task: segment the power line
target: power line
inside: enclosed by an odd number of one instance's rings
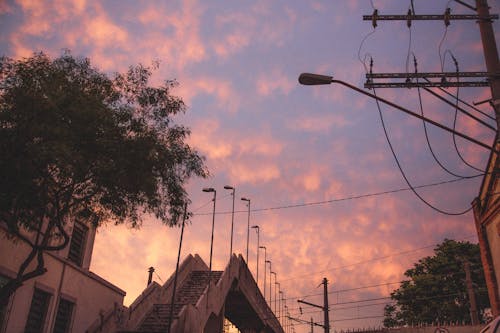
[[[263,208],[251,209],[251,212],[257,212],[278,210],[311,206],[320,205],[353,200],[392,194],[407,191],[414,191],[414,189],[426,188],[459,182],[467,179],[460,178],[454,179],[441,181],[422,185],[413,186],[406,188],[401,188],[390,190],[378,192],[369,193],[358,195],[351,196],[335,199],[326,200],[322,201],[310,202],[299,204],[293,204],[281,206]],[[222,215],[231,214],[231,211],[224,211],[220,212],[216,212],[216,215]],[[205,215],[212,215],[212,213],[196,213],[192,215],[200,216]],[[240,211],[235,211],[235,213],[248,213],[248,210],[238,210]],[[472,178],[477,178],[483,176],[484,174],[476,175],[470,177]]]
[[[384,133],[388,143],[390,149],[400,172],[405,181],[415,195],[425,204],[429,207],[436,211],[445,215],[456,216],[463,215],[467,213],[472,210],[472,206],[460,212],[456,212],[446,211],[437,207],[426,200],[416,191],[416,187],[412,186],[401,165],[393,147],[386,128],[381,108],[378,99],[376,99],[376,104],[379,112],[380,118]],[[375,88],[373,88],[374,95],[376,96]]]

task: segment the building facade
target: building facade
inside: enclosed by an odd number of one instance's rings
[[[488,164],[487,172],[484,176],[479,195],[473,202],[474,216],[481,254],[482,261],[493,317],[500,316],[500,290],[499,286],[500,278],[500,182],[499,178],[500,166],[500,160],[496,153],[492,152]],[[500,144],[496,144],[496,149],[500,149]]]
[[[94,321],[115,306],[123,304],[125,292],[97,275],[89,271],[95,235],[96,231],[94,227],[75,221],[68,226],[68,233],[72,237],[67,247],[54,253],[44,253],[44,259],[47,272],[39,277],[26,281],[15,293],[10,299],[8,305],[0,309],[0,333],[35,332],[52,332],[56,333],[77,332],[85,332]],[[20,265],[26,258],[31,248],[23,242],[6,238],[6,228],[0,225],[0,286],[14,277]]]

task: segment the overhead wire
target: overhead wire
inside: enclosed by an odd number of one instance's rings
[[[453,176],[464,179],[468,178],[472,178],[476,176],[480,176],[481,175],[469,176],[460,175],[452,171],[448,168],[442,163],[435,153],[430,141],[428,133],[427,125],[425,121],[422,121],[427,145],[432,156],[435,161],[444,171]],[[419,82],[418,76],[416,77],[417,87],[417,91],[419,103],[420,110],[420,114],[424,117],[424,113],[423,102],[421,94],[421,90],[418,84]],[[414,67],[415,73],[418,73],[418,70],[416,57],[414,54]]]
[[[459,179],[454,179],[441,181],[422,185],[416,185],[412,187],[405,188],[401,188],[390,190],[363,194],[350,196],[334,199],[319,201],[302,203],[298,204],[291,204],[287,205],[263,208],[257,208],[251,209],[251,212],[255,212],[270,211],[294,208],[327,204],[345,201],[355,200],[359,199],[379,196],[397,193],[416,189],[432,187],[437,186],[454,183],[466,180],[458,178]],[[231,214],[231,211],[224,211],[220,212],[216,212],[216,215],[220,215]],[[196,213],[192,215],[210,215],[213,213]],[[239,210],[234,213],[247,213],[249,210]],[[483,175],[478,175],[477,176],[473,176],[470,178],[477,178]]]
[[[455,149],[458,155],[463,162],[464,163],[471,168],[481,172],[485,171],[472,165],[468,162],[465,159],[458,148],[456,141],[456,136],[454,132],[453,134],[453,140]],[[457,129],[456,128],[457,119],[458,115],[458,102],[459,88],[457,85],[456,92],[457,95],[456,100],[456,104],[454,118],[453,126],[453,130]],[[456,59],[450,51],[450,54],[454,62],[456,68],[457,78],[457,82],[459,82],[459,68],[458,63]]]
[[[396,154],[388,134],[380,105],[378,99],[375,100],[378,109],[383,130],[388,144],[400,172],[405,181],[414,194],[425,204],[432,209],[438,212],[446,215],[455,216],[463,215],[467,213],[472,210],[472,206],[462,211],[458,212],[453,212],[444,210],[437,207],[429,202],[425,199],[417,192],[415,188],[411,183],[406,175]],[[375,96],[376,96],[376,89],[372,89]]]

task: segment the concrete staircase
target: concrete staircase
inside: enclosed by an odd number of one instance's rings
[[[211,271],[211,275],[209,271],[192,271],[187,280],[183,285],[176,293],[173,312],[173,320],[177,319],[183,307],[189,304],[195,305],[204,293],[210,280],[210,275],[213,283],[216,284],[221,277],[223,272],[221,271]],[[148,332],[152,333],[161,332],[165,332],[170,324],[170,316],[171,304],[154,304],[152,309],[147,315],[136,331],[127,331],[127,333],[138,332]]]

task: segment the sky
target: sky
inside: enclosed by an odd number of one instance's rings
[[[412,3],[417,14],[443,14],[448,5],[454,14],[474,14],[454,1],[309,1],[286,0],[225,1],[175,0],[170,1],[0,0],[0,55],[20,59],[40,50],[55,58],[68,48],[74,56],[88,57],[94,66],[107,73],[122,72],[132,65],[161,63],[152,80],[153,86],[174,78],[180,85],[172,92],[184,100],[188,111],[173,120],[192,129],[189,144],[205,156],[210,178],[189,180],[187,187],[194,215],[185,228],[181,257],[196,253],[209,263],[213,205],[211,193],[201,192],[205,186],[217,189],[213,259],[213,269],[223,270],[229,259],[232,197],[225,184],[236,187],[233,252],[246,256],[248,209],[241,197],[250,199],[250,226],[259,225],[259,245],[264,246],[293,318],[322,322],[322,313],[305,305],[300,315],[297,298],[322,305],[322,278],[328,279],[331,326],[336,330],[380,326],[387,298],[417,260],[432,253],[434,246],[447,238],[477,242],[472,211],[461,215],[443,214],[423,203],[408,187],[388,146],[376,101],[340,85],[302,86],[296,81],[301,72],[328,74],[362,89],[371,57],[374,73],[414,72],[414,55],[420,72],[455,72],[454,56],[461,71],[485,71],[479,30],[476,21],[454,21],[446,28],[443,21],[414,21],[409,29],[404,21],[379,21],[376,28],[361,18],[378,8],[380,14],[405,14]],[[434,160],[428,146],[422,121],[382,104],[380,109],[398,161],[417,193],[437,209],[452,213],[464,212],[478,193],[489,151],[457,137],[458,155],[451,134],[428,125],[428,138],[437,159],[456,175],[477,177],[459,178],[446,173]],[[175,270],[181,228],[170,228],[145,215],[142,227],[135,231],[126,226],[104,225],[96,236],[91,270],[127,292],[124,304],[129,305],[146,286],[149,266],[155,267],[154,280],[162,284]],[[453,128],[455,109],[422,90],[402,88],[376,89],[377,95]],[[491,145],[494,131],[460,114],[455,129]],[[457,95],[469,104],[491,98],[488,88],[448,88],[453,104]],[[249,230],[249,266],[256,276],[257,232]],[[469,111],[495,127],[493,120],[462,104]],[[263,250],[259,258],[259,285],[263,285]],[[500,2],[490,0],[491,13],[499,13]],[[296,323],[295,332],[308,332],[308,326]],[[476,107],[491,116],[489,104]]]

